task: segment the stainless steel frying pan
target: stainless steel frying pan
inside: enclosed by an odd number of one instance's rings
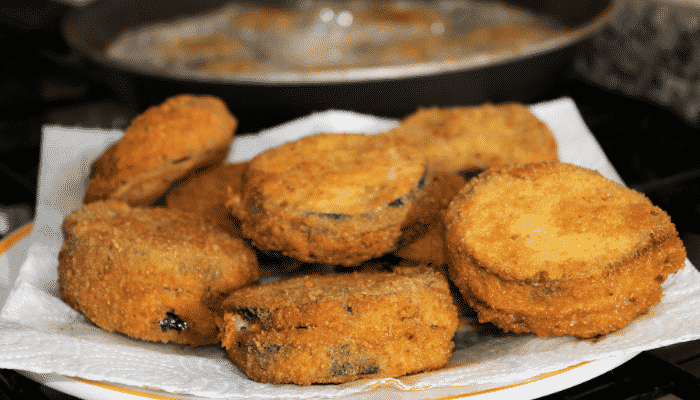
[[[433,62],[409,66],[382,66],[335,74],[326,72],[320,75],[296,79],[252,79],[237,74],[186,74],[146,65],[107,58],[106,49],[124,31],[153,23],[173,21],[214,11],[228,2],[220,0],[197,0],[183,1],[161,0],[99,0],[68,15],[63,22],[62,31],[66,40],[71,47],[106,72],[107,76],[118,76],[126,80],[116,86],[125,86],[141,108],[158,103],[167,97],[179,93],[206,93],[221,96],[241,122],[240,130],[260,129],[313,111],[332,108],[351,110],[389,117],[403,117],[420,106],[476,104],[488,101],[497,102],[511,100],[526,102],[536,101],[563,77],[578,48],[602,29],[615,10],[615,0],[559,1],[510,0],[509,3],[556,19],[570,28],[560,34],[545,41],[523,46],[519,52],[508,52],[488,57],[472,57],[446,62]]]

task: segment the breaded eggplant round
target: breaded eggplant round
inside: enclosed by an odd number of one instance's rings
[[[414,113],[404,118],[399,126],[390,132],[421,149],[429,163],[437,170],[442,170],[456,173],[463,170],[481,169],[512,164],[558,160],[557,142],[551,130],[526,107],[519,103],[510,103],[496,104],[487,103],[477,106],[441,108],[437,107],[420,108]]]
[[[458,325],[457,310],[453,302],[446,277],[433,269],[419,268],[397,268],[392,272],[359,272],[340,274],[302,276],[266,285],[252,286],[237,290],[224,301],[224,318],[220,320],[222,345],[236,365],[251,378],[260,382],[308,385],[315,383],[342,383],[364,378],[394,377],[442,368],[449,363],[454,345],[452,340]]]
[[[195,213],[211,224],[219,227],[234,236],[240,237],[240,221],[231,215],[226,205],[229,189],[240,192],[242,175],[248,163],[234,163],[232,164],[224,164],[190,174],[184,181],[169,191],[166,197],[166,206]]]
[[[138,339],[200,346],[218,342],[215,312],[225,297],[236,288],[255,282],[259,278],[255,253],[242,239],[233,237],[208,225],[194,215],[183,211],[160,208],[133,208],[124,203],[108,200],[91,203],[67,216],[63,225],[64,243],[59,255],[59,285],[64,301],[98,326],[112,332],[119,332]]]
[[[431,182],[431,173],[419,150],[394,137],[383,134],[374,135],[352,134],[316,134],[263,152],[250,161],[244,176],[243,188],[240,193],[232,193],[229,204],[232,214],[240,219],[243,236],[251,239],[254,246],[261,250],[278,252],[305,262],[351,266],[395,250],[404,236],[432,216],[435,200],[426,194],[426,183]]]
[[[109,148],[91,167],[90,182],[84,199],[85,203],[101,200],[112,199],[139,206],[150,205],[167,191],[174,182],[201,166],[220,163],[228,153],[237,124],[224,102],[213,96],[178,95],[167,100],[162,104],[148,109],[133,120],[121,139]]]
[[[559,161],[489,169],[469,182],[450,204],[445,219],[447,244],[451,256],[450,277],[477,313],[481,322],[491,322],[506,331],[518,333],[531,332],[541,336],[571,336],[590,338],[623,328],[636,316],[647,312],[648,308],[658,303],[662,295],[661,285],[669,275],[683,267],[686,256],[685,249],[669,216],[642,194],[606,178],[595,171]]]

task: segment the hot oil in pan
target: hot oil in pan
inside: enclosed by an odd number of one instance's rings
[[[201,74],[218,75],[227,74],[248,75],[254,78],[293,79],[299,74],[319,73],[360,68],[387,67],[456,60],[472,57],[489,57],[501,52],[518,52],[532,43],[543,42],[564,32],[566,28],[552,20],[515,8],[494,3],[472,2],[464,0],[428,3],[400,1],[384,3],[364,2],[327,2],[305,1],[292,8],[254,8],[231,4],[211,14],[170,23],[151,25],[123,33],[108,47],[107,56],[121,62],[164,69],[184,76]]]

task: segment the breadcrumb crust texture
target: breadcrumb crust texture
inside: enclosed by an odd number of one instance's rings
[[[227,203],[233,215],[240,219],[243,236],[251,239],[254,246],[262,250],[279,252],[304,262],[346,265],[352,266],[395,250],[404,234],[411,231],[410,226],[424,222],[431,216],[435,200],[426,195],[425,183],[431,180],[429,170],[419,151],[400,140],[385,135],[341,134],[318,134],[268,150],[250,161],[243,179],[243,188],[240,193],[232,192]]]
[[[224,297],[235,289],[258,280],[257,260],[254,252],[246,243],[200,221],[195,215],[180,211],[160,208],[139,209],[111,200],[90,203],[66,218],[63,227],[65,242],[59,254],[59,286],[64,300],[73,308],[84,313],[87,318],[102,328],[112,332],[120,332],[135,338],[151,341],[198,345],[213,344],[218,342],[213,310],[220,305]],[[168,312],[173,312],[188,324],[190,330],[162,332],[158,322],[164,320]]]
[[[111,198],[123,201],[133,205],[148,205],[166,192],[171,184],[199,166],[221,162],[228,152],[238,122],[230,113],[226,105],[218,98],[211,96],[180,95],[169,99],[160,105],[152,107],[136,117],[125,131],[123,138],[110,147],[102,156],[92,164],[90,180],[84,203]]]
[[[390,134],[401,138],[421,149],[429,163],[437,169],[452,172],[464,170],[498,167],[511,164],[540,162],[558,159],[558,146],[554,135],[547,125],[541,121],[523,104],[510,102],[499,104],[486,103],[478,106],[442,108],[438,107],[420,108],[414,113],[405,118]]]
[[[243,288],[233,293],[224,303],[222,343],[235,363],[250,377],[260,382],[308,384],[315,383],[341,383],[363,378],[393,377],[444,367],[449,361],[454,345],[452,339],[458,324],[457,311],[450,294],[447,279],[437,271],[427,268],[412,268],[404,267],[391,272],[368,272],[298,277],[267,285]]]
[[[661,299],[661,282],[684,265],[685,249],[669,216],[641,194],[603,177],[598,172],[565,163],[548,162],[543,163],[491,169],[469,182],[452,202],[445,217],[447,242],[452,261],[450,276],[479,316],[480,322],[492,322],[504,330],[518,333],[532,332],[542,336],[573,335],[582,338],[593,337],[624,327],[636,316],[644,313]]]

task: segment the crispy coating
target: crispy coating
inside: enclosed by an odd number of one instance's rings
[[[431,182],[431,174],[419,150],[394,137],[386,135],[338,134],[317,134],[268,150],[251,160],[244,176],[244,185],[240,193],[232,192],[228,203],[232,213],[240,219],[243,236],[251,239],[254,246],[264,251],[276,251],[304,262],[352,266],[395,250],[403,239],[432,216],[435,200],[426,194],[426,183]]]
[[[257,262],[254,251],[244,242],[208,225],[194,215],[183,211],[160,208],[133,208],[121,202],[107,200],[90,203],[67,217],[63,223],[64,243],[59,255],[59,285],[64,300],[98,326],[111,332],[119,332],[138,339],[198,346],[217,343],[218,331],[214,320],[215,310],[232,290],[258,280]]]
[[[447,280],[443,275],[429,268],[398,268],[393,272],[357,272],[345,274],[311,275],[293,278],[267,285],[253,286],[237,290],[224,301],[221,341],[231,359],[251,378],[260,382],[308,385],[314,383],[342,383],[364,378],[394,377],[441,368],[449,363],[454,345],[452,339],[458,325],[457,311],[452,301]]]
[[[449,172],[439,171],[433,177],[433,184],[428,186],[428,190],[433,191],[432,195],[438,200],[437,205],[432,219],[425,229],[415,236],[406,241],[404,245],[399,250],[395,252],[396,255],[407,260],[429,264],[441,265],[447,264],[449,257],[444,237],[445,226],[444,225],[444,215],[452,198],[457,194],[467,181],[459,175]]]
[[[491,322],[507,331],[518,333],[531,332],[541,336],[572,336],[589,338],[622,328],[661,300],[661,282],[684,265],[685,249],[669,216],[649,201],[644,195],[605,178],[595,171],[561,162],[546,162],[490,170],[471,180],[453,200],[445,217],[448,248],[451,256],[450,277],[477,313],[481,322]]]
[[[447,264],[449,257],[444,237],[444,233],[445,229],[443,220],[444,211],[440,211],[436,215],[427,228],[405,245],[395,252],[396,255],[404,259],[417,262],[440,265]]]
[[[247,168],[247,163],[236,163],[232,164],[223,164],[188,176],[186,180],[172,189],[166,196],[166,207],[175,208],[192,212],[202,217],[205,221],[226,231],[236,237],[240,237],[240,221],[231,215],[226,205],[229,190],[240,191],[243,171]]]
[[[456,172],[463,170],[480,169],[511,164],[558,160],[557,144],[554,135],[545,123],[536,118],[528,108],[519,103],[505,103],[496,105],[487,103],[479,106],[443,108],[420,108],[414,113],[405,118],[390,134],[401,138],[421,149],[429,163],[437,170]]]
[[[237,123],[224,103],[216,97],[206,96],[178,95],[167,100],[162,104],[148,109],[133,120],[121,139],[108,149],[91,167],[90,182],[84,199],[85,203],[107,199],[113,199],[140,206],[149,205],[163,195],[174,182],[201,166],[220,163],[228,152]]]
[[[205,222],[222,229],[235,237],[241,237],[240,220],[232,215],[226,205],[228,198],[229,192],[240,192],[242,185],[242,175],[247,167],[247,163],[235,163],[233,164],[224,164],[192,173],[182,182],[169,191],[166,197],[166,206],[192,212],[203,218]],[[285,274],[296,269],[301,265],[300,261],[274,253],[257,251],[260,276],[271,276]]]

